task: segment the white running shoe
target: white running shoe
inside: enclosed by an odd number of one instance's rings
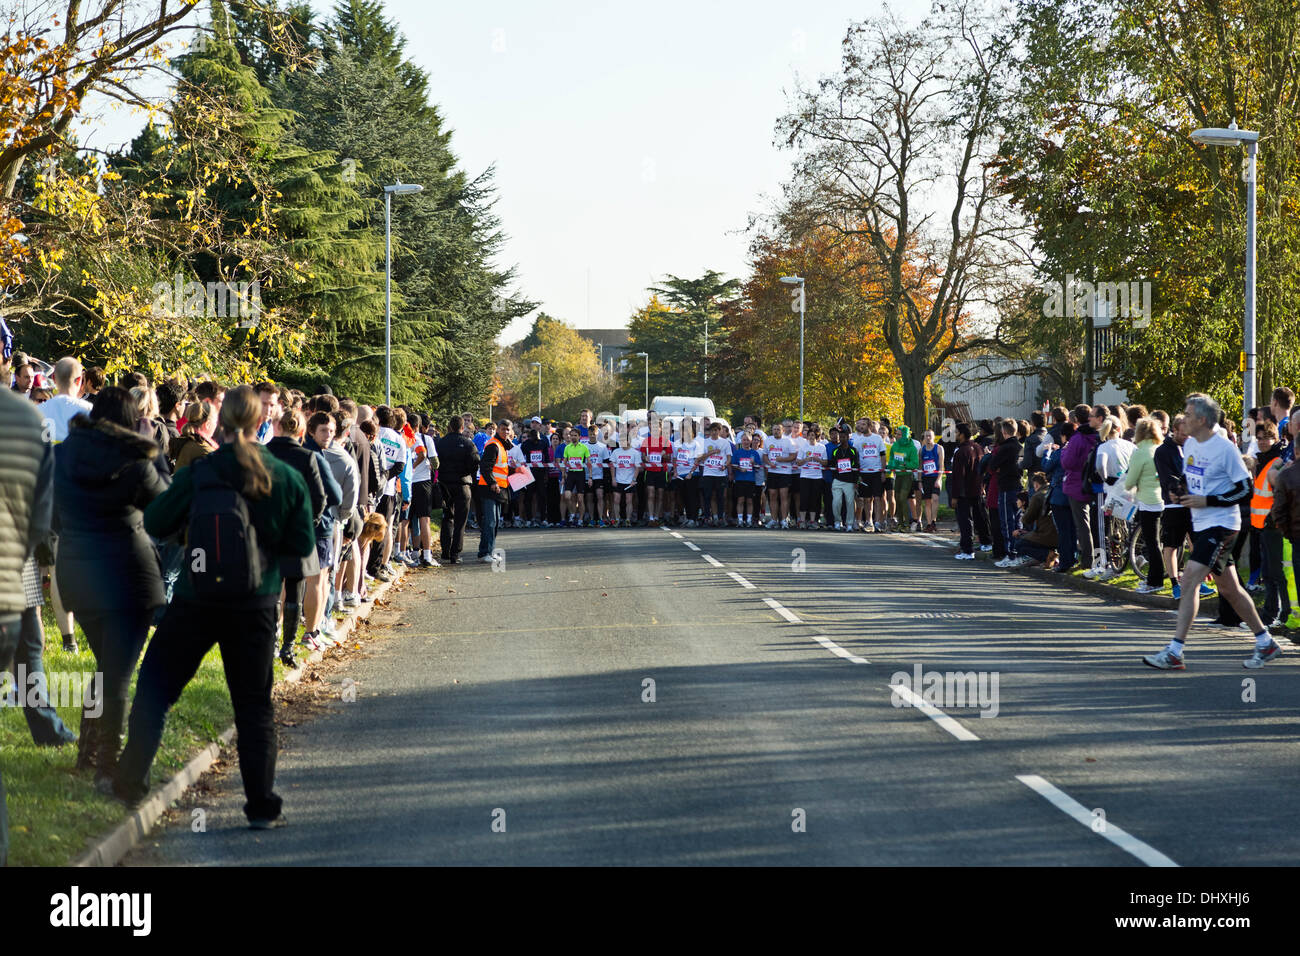
[[[1010,567],[1012,559],[1005,557],[1004,558],[994,563],[994,567],[1002,568],[1004,569]]]
[[[993,545],[981,545],[979,549],[981,553],[982,552],[987,553],[993,551]]]

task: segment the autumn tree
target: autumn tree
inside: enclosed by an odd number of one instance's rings
[[[594,346],[573,327],[544,313],[539,313],[528,335],[513,348],[505,349],[497,363],[502,384],[501,404],[533,414],[537,408],[538,369],[531,363],[541,362],[542,415],[553,418],[572,417],[576,411],[575,404],[596,391],[602,379],[600,364]]]
[[[917,432],[927,425],[927,379],[954,355],[983,345],[971,313],[991,307],[1009,263],[1019,259],[999,197],[997,176],[990,164],[995,155],[1010,52],[995,39],[993,19],[973,0],[936,6],[933,14],[912,28],[890,15],[850,26],[845,38],[841,71],[802,93],[777,127],[781,139],[797,151],[796,174],[785,195],[800,234],[824,230],[862,238],[863,262],[879,272],[881,331],[901,374],[905,421]]]

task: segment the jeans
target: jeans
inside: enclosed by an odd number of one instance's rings
[[[90,707],[83,713],[81,728],[81,751],[89,756],[98,771],[105,774],[112,773],[118,755],[128,699],[130,682],[153,620],[153,608],[124,611],[116,610],[85,611],[78,614],[78,619],[95,656],[97,669],[102,673],[102,710],[98,718],[89,716]]]
[[[1256,530],[1256,535],[1259,539],[1263,558],[1261,566],[1263,579],[1265,586],[1265,598],[1264,607],[1261,615],[1266,625],[1279,618],[1284,622],[1290,617],[1291,610],[1286,579],[1283,567],[1283,538],[1281,532],[1275,529],[1266,528]]]
[[[1017,542],[1013,533],[1016,529],[1017,521],[1017,496],[1020,488],[999,491],[998,498],[998,508],[1001,534],[1005,544],[1007,557],[1017,557]]]
[[[1073,567],[1078,560],[1075,529],[1073,515],[1068,503],[1051,506],[1051,515],[1058,533],[1058,555],[1060,562],[1058,566],[1062,568]]]
[[[0,618],[0,667],[4,666],[19,645],[22,615],[13,616]],[[8,825],[5,793],[2,774],[0,774],[0,867],[4,867],[7,862],[8,836]]]
[[[478,550],[478,555],[480,559],[491,555],[494,551],[501,510],[501,505],[492,493],[486,489],[480,489],[478,502],[479,506],[478,513],[479,517],[480,539]]]
[[[276,614],[275,607],[228,607],[196,604],[179,599],[171,604],[145,655],[130,716],[128,741],[118,765],[114,791],[124,799],[137,800],[149,791],[151,766],[158,750],[168,710],[177,701],[213,643],[218,644],[235,715],[239,761],[247,802],[244,809],[248,819],[274,819],[280,815],[282,800],[273,790],[277,752],[271,695]]]
[[[44,674],[43,657],[43,633],[39,606],[26,609],[22,616],[19,639],[14,655],[14,671],[23,666],[28,679],[36,673]],[[65,725],[54,708],[46,700],[36,706],[24,708],[24,716],[34,741],[37,745],[48,746],[72,742],[77,736]],[[3,666],[3,655],[0,655],[0,666]]]

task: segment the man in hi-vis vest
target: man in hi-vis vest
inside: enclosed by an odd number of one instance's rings
[[[495,434],[485,444],[479,463],[479,476],[476,489],[479,505],[480,537],[478,559],[485,563],[491,563],[502,507],[509,499],[508,480],[510,465],[507,459],[508,453],[513,444],[510,438],[512,424],[507,419],[498,422]]]

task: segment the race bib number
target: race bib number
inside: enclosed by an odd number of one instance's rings
[[[1184,469],[1189,495],[1204,495],[1204,471],[1203,467],[1194,465],[1185,465]]]
[[[779,463],[780,451],[775,448],[771,448],[768,453],[768,460],[772,465],[776,465]]]
[[[748,458],[744,458],[739,460],[739,469],[743,472],[749,472],[753,470],[753,460]]]
[[[905,464],[906,458],[904,454],[900,453],[894,453],[893,458],[894,464],[897,466],[901,466]]]
[[[924,474],[929,475],[934,475],[938,473],[938,462],[931,460],[923,461],[922,469]]]
[[[530,461],[535,466],[540,466],[543,462],[544,457],[542,452],[538,451],[530,452]]]
[[[584,463],[583,459],[577,458],[568,459],[568,467],[570,471],[581,471],[584,467]]]
[[[657,452],[651,452],[647,454],[647,459],[648,463],[656,466],[662,464],[662,454]]]
[[[718,455],[710,455],[706,460],[705,465],[714,469],[720,469],[724,466],[724,462],[722,456]]]
[[[837,461],[838,472],[842,474],[850,472],[852,469],[852,461],[846,458],[842,458]]]

